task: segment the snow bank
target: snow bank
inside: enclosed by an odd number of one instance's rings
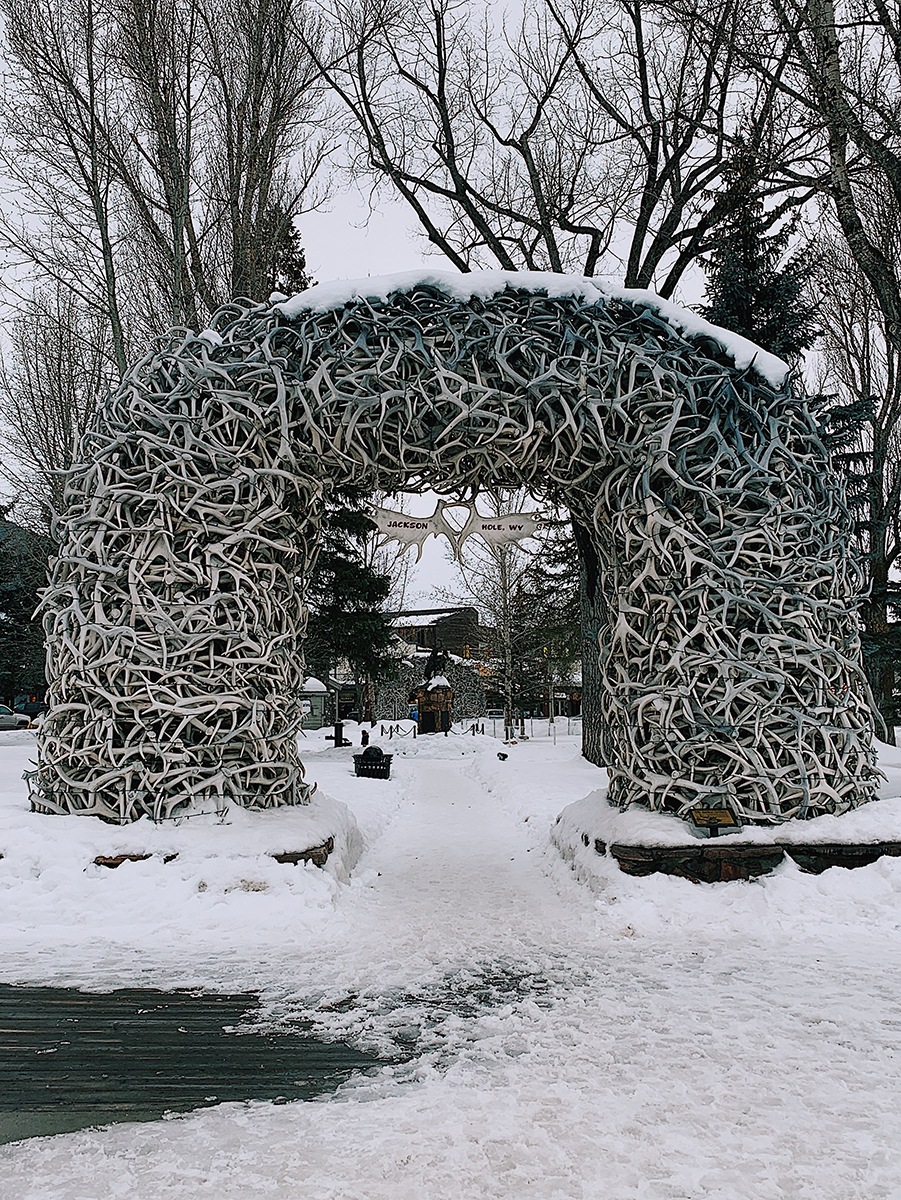
[[[558,844],[575,846],[583,833],[593,842],[596,838],[607,844],[662,846],[683,846],[708,839],[706,832],[670,814],[634,808],[623,811],[608,804],[606,789],[598,789],[579,801],[566,807],[560,815],[554,835]],[[739,833],[720,832],[716,845],[793,843],[850,844],[901,841],[901,798],[895,797],[873,801],[841,816],[824,815],[808,821],[790,821],[778,826],[745,826]]]
[[[348,807],[319,789],[308,806],[256,812],[231,807],[221,819],[214,813],[202,813],[155,825],[145,818],[128,826],[113,826],[89,817],[31,814],[21,774],[34,756],[34,734],[1,734],[0,745],[0,937],[9,945],[46,944],[48,959],[61,940],[85,967],[92,957],[88,947],[100,940],[109,947],[118,946],[115,957],[131,958],[203,943],[216,954],[249,940],[290,944],[327,923],[342,883],[347,881],[363,848],[360,830]],[[335,846],[324,868],[276,862],[272,854],[307,850],[331,839]],[[94,864],[95,858],[126,854],[152,856],[142,861],[127,861],[115,869]],[[4,981],[15,982],[14,972],[6,971]],[[31,980],[40,981],[43,973],[30,971]],[[91,978],[80,968],[76,978]]]
[[[579,275],[544,272],[475,271],[466,274],[443,270],[424,269],[387,275],[322,283],[272,307],[289,318],[307,312],[325,313],[360,299],[384,302],[394,293],[408,291],[423,285],[431,286],[462,302],[475,298],[489,299],[509,288],[543,293],[551,297],[573,297],[589,303],[603,304],[609,299],[616,299],[652,310],[686,338],[705,337],[718,343],[739,369],[752,368],[773,387],[780,388],[790,369],[785,362],[742,336],[708,322],[696,314],[648,290],[623,288]]]
[[[551,843],[578,880],[589,888],[613,927],[630,937],[674,936],[699,941],[735,937],[744,945],[771,943],[782,936],[852,940],[871,935],[894,942],[901,932],[901,859],[885,856],[869,866],[851,870],[836,866],[818,875],[805,874],[789,856],[771,873],[749,881],[702,884],[661,874],[635,878],[621,871],[614,857],[596,853],[594,840],[627,845],[684,846],[707,837],[672,815],[633,809],[622,812],[607,803],[605,786],[564,807],[551,830]],[[778,827],[746,827],[741,833],[717,836],[716,846],[732,843],[867,843],[901,840],[901,801],[896,792],[840,817],[824,816],[805,822],[790,822]],[[901,751],[880,744],[880,767],[890,777],[882,792],[897,786]]]

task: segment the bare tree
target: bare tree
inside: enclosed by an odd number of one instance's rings
[[[838,414],[835,461],[844,476],[855,521],[856,552],[867,582],[867,596],[860,610],[864,626],[864,659],[876,704],[886,723],[890,742],[897,709],[895,695],[898,655],[891,632],[893,610],[899,609],[897,587],[891,577],[901,555],[901,354],[889,334],[885,315],[866,276],[858,265],[838,232],[820,245],[817,275],[822,331],[818,359],[819,389],[832,395],[833,414]],[[869,237],[877,237],[887,259],[901,253],[898,228],[890,221],[878,232],[874,222],[869,225]]]
[[[367,540],[363,553],[363,560],[366,567],[389,580],[389,590],[383,605],[384,611],[391,612],[405,609],[406,597],[411,581],[416,560],[409,552],[411,547],[397,542],[385,542],[383,534],[374,532]],[[374,506],[387,505],[397,512],[406,513],[408,509],[407,495],[402,494],[389,497],[382,493],[374,493],[368,500]]]
[[[264,300],[288,264],[295,279],[299,262],[293,219],[316,195],[312,180],[328,153],[331,137],[318,129],[321,87],[304,43],[311,37],[306,16],[293,0],[23,0],[0,0],[7,50],[17,80],[0,108],[5,134],[0,154],[14,200],[0,216],[0,239],[37,282],[38,290],[22,307],[5,376],[6,451],[25,455],[5,475],[22,492],[48,484],[40,503],[53,509],[60,495],[45,473],[30,474],[33,426],[53,424],[56,439],[71,448],[103,389],[116,381],[139,348],[172,323],[198,330],[215,308],[238,292]],[[57,453],[47,459],[56,470],[62,460]],[[99,392],[86,385],[87,375],[97,380]],[[77,361],[66,362],[78,343]]]
[[[84,307],[58,283],[35,292],[10,326],[11,355],[0,371],[0,475],[17,498],[16,511],[21,521],[50,536],[53,514],[61,511],[66,470],[72,465],[79,441],[98,399],[114,382],[109,326],[98,313]]]
[[[896,349],[901,351],[901,276],[897,258],[881,241],[872,209],[874,191],[892,209],[895,227],[901,214],[901,136],[898,101],[901,76],[901,14],[883,0],[867,5],[830,0],[812,0],[803,4],[795,0],[776,0],[774,7],[779,29],[789,48],[796,83],[791,96],[822,129],[829,162],[828,193],[852,257],[867,280],[884,318],[885,334]]]
[[[779,161],[775,166],[798,185],[827,199],[852,257],[867,280],[886,322],[886,335],[897,346],[901,346],[901,275],[897,261],[880,242],[880,222],[873,217],[873,197],[895,209],[895,222],[901,209],[901,129],[898,98],[901,93],[901,10],[883,0],[767,0],[754,6],[753,17],[736,26],[733,53],[736,61],[776,98],[790,127],[807,136],[812,153],[808,163]],[[702,14],[699,36],[704,44],[712,47],[719,33],[714,13]],[[697,10],[695,0],[660,0],[676,19],[684,19]]]
[[[171,323],[199,328],[218,305],[238,293],[264,299],[273,275],[273,262],[304,205],[313,198],[311,179],[327,155],[331,139],[314,127],[322,92],[315,67],[302,45],[313,37],[295,0],[227,0],[222,5],[199,0],[1,0],[9,56],[17,71],[18,86],[8,95],[2,115],[7,130],[2,162],[28,217],[5,216],[0,223],[5,242],[41,276],[55,279],[110,321],[116,366],[121,373],[135,343]]]
[[[622,272],[628,286],[655,286],[670,296],[687,269],[707,250],[723,201],[716,187],[738,127],[757,144],[774,141],[776,84],[754,80],[736,60],[731,46],[746,9],[731,1],[717,9],[715,37],[700,18],[676,17],[647,0],[539,0],[513,25],[472,27],[468,5],[437,0],[424,10],[403,0],[329,0],[333,40],[328,49],[308,47],[348,113],[358,149],[352,168],[387,182],[412,207],[428,239],[460,270],[489,265],[504,268]],[[788,158],[804,150],[786,132],[778,153]]]
[[[313,183],[334,145],[333,137],[323,135],[322,87],[317,67],[304,45],[317,37],[318,26],[294,0],[204,0],[201,11],[205,29],[211,104],[216,115],[217,135],[211,146],[209,179],[212,229],[219,232],[220,275],[230,296],[265,297],[273,286],[276,251],[290,234],[295,217],[326,194]]]
[[[114,175],[109,142],[117,133],[121,118],[111,97],[108,20],[99,14],[95,0],[64,0],[48,6],[40,0],[12,0],[2,6],[9,59],[16,70],[16,89],[7,91],[1,111],[6,135],[2,144],[3,166],[12,184],[12,201],[0,216],[0,233],[9,248],[44,281],[51,280],[69,292],[85,309],[102,314],[109,325],[112,356],[120,374],[128,358],[122,317],[121,196]]]

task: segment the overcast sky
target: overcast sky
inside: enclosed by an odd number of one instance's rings
[[[410,270],[427,264],[453,270],[443,255],[426,255],[427,242],[416,233],[409,208],[400,201],[392,200],[387,191],[379,192],[378,210],[371,215],[364,195],[355,186],[336,183],[336,192],[326,210],[304,215],[298,223],[307,258],[308,268],[319,283],[341,278],[356,278]]]

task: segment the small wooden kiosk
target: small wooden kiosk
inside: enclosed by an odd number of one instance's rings
[[[302,690],[302,729],[320,729],[326,722],[328,702],[328,690],[326,684],[314,677],[309,677],[305,680]]]
[[[417,689],[414,694],[418,710],[418,733],[448,732],[451,725],[453,698],[453,691],[449,682],[444,676],[437,675]]]

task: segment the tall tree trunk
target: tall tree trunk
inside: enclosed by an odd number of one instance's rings
[[[870,540],[869,569],[870,594],[861,611],[865,632],[870,642],[869,652],[864,654],[864,666],[872,694],[877,717],[877,733],[894,746],[894,701],[895,671],[888,642],[890,629],[888,601],[889,563],[886,551],[888,535],[885,499],[886,439],[878,425],[874,432],[874,442],[869,483]]]
[[[602,685],[598,659],[598,631],[605,614],[605,603],[598,589],[598,562],[590,531],[573,519],[573,528],[578,550],[580,578],[582,689],[582,754],[589,761],[599,766],[605,764],[603,728],[600,702]]]

